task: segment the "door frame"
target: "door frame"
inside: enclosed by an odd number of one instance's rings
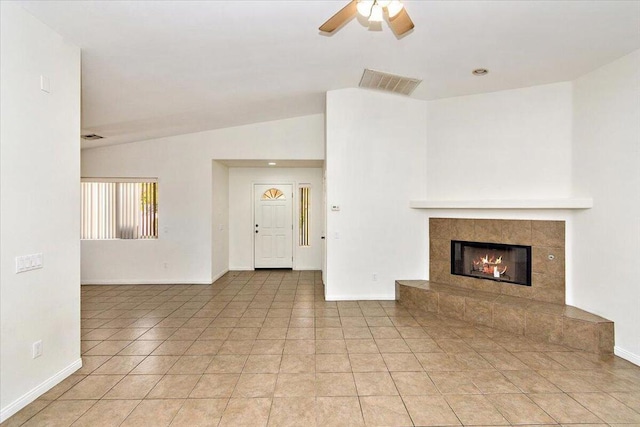
[[[256,267],[255,266],[256,259],[255,254],[256,241],[255,224],[256,219],[255,215],[256,207],[256,193],[255,189],[257,185],[275,186],[282,185],[291,185],[292,191],[291,199],[292,203],[291,207],[292,211],[292,236],[290,244],[291,244],[292,262],[292,271],[296,269],[296,260],[295,241],[298,231],[298,226],[296,221],[297,215],[297,199],[296,194],[297,184],[296,182],[286,181],[270,180],[266,181],[261,180],[259,181],[252,181],[251,188],[252,223],[248,225],[251,233],[253,242],[252,249],[252,258],[253,270],[255,271]]]

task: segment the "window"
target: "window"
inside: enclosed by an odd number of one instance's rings
[[[299,222],[300,220],[299,229],[299,246],[310,246],[310,215],[309,217],[310,209],[310,192],[311,188],[307,186],[302,186],[299,188],[300,194],[300,215]]]
[[[154,239],[158,237],[158,187],[156,179],[83,179],[81,183],[81,203],[82,207],[81,218],[81,239]]]
[[[282,200],[286,199],[285,195],[278,189],[274,188],[272,188],[266,191],[265,191],[261,197],[261,200],[269,200],[274,199],[272,200],[278,199]]]

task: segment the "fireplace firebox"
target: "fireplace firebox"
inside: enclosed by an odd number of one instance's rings
[[[451,240],[451,274],[481,279],[485,279],[525,286],[531,286],[531,246],[514,245],[480,242],[457,241]]]

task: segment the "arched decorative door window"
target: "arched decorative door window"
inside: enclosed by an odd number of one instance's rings
[[[284,200],[287,198],[286,197],[283,192],[278,189],[274,188],[270,188],[262,194],[261,199],[262,200]]]

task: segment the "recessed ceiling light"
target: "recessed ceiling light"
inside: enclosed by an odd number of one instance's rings
[[[269,162],[268,165],[271,166],[275,166],[276,164],[276,162]]]
[[[483,76],[487,74],[488,74],[488,70],[483,68],[479,68],[472,71],[472,74],[476,76]]]

